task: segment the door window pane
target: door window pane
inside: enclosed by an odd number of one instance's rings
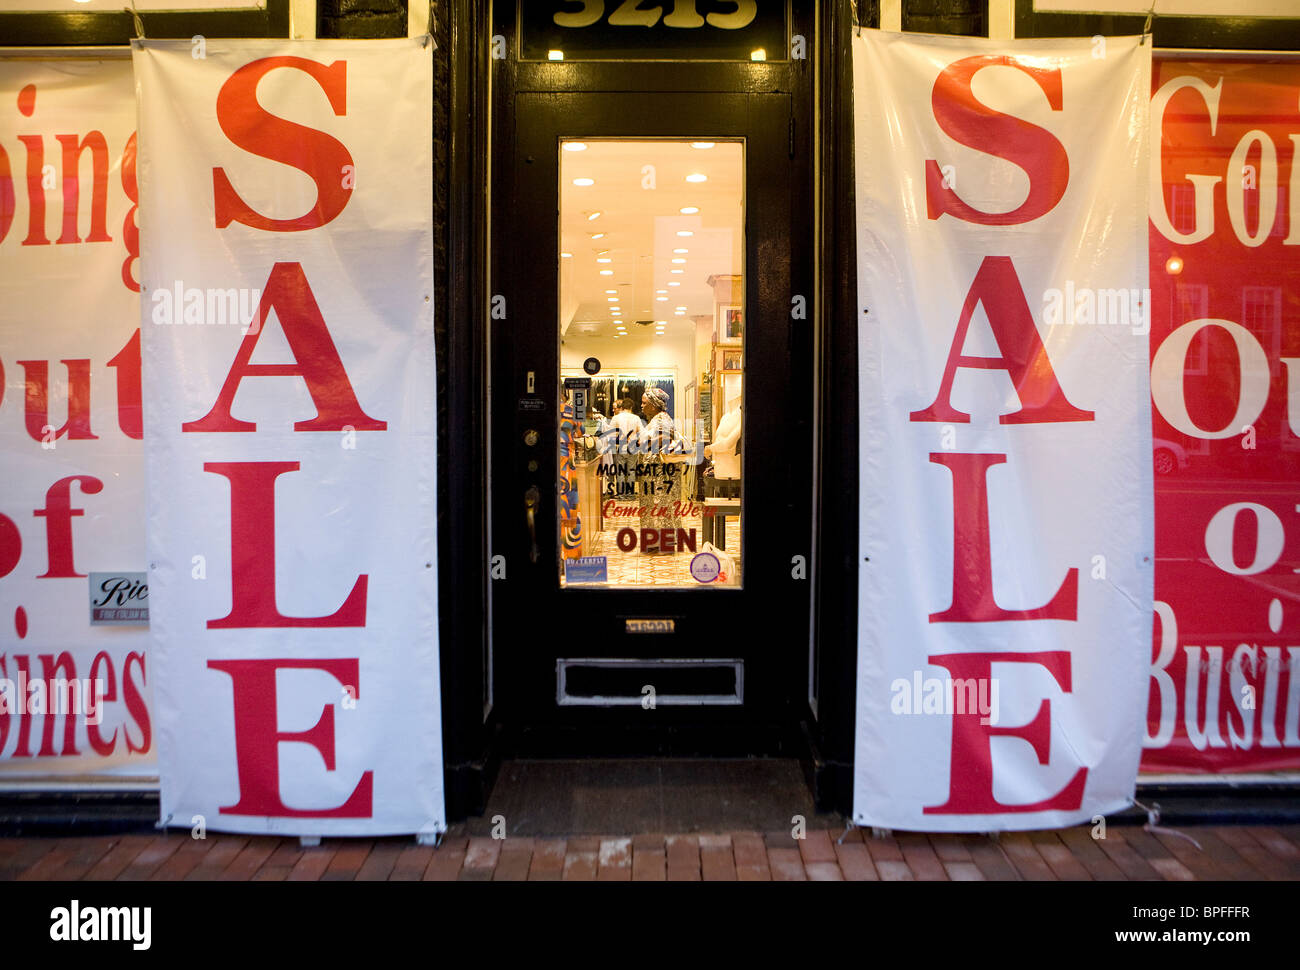
[[[558,550],[561,587],[589,588],[735,588],[742,580],[743,383],[745,370],[744,237],[744,145],[739,141],[570,139],[560,143],[560,251],[557,336],[560,352]]]

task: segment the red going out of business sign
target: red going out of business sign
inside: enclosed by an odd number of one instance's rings
[[[1155,625],[1143,770],[1186,772],[1256,771],[1300,768],[1300,439],[1300,167],[1295,164],[1300,145],[1300,67],[1293,65],[1164,60],[1153,68],[1152,131],[1160,156],[1153,159],[1150,207],[1151,333],[1156,511]]]

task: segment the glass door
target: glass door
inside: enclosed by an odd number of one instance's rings
[[[557,507],[560,588],[625,589],[713,589],[743,586],[742,514],[744,322],[744,140],[568,139],[559,142],[559,290],[556,335],[560,363],[559,440],[560,498]]]
[[[500,567],[491,584],[496,712],[523,732],[560,731],[567,751],[594,751],[641,731],[653,740],[675,738],[687,726],[731,733],[742,751],[757,752],[753,726],[788,719],[806,684],[809,597],[803,574],[791,565],[809,549],[811,354],[791,282],[793,228],[802,204],[790,152],[790,102],[787,94],[613,93],[519,93],[513,100],[513,123],[495,130],[502,147],[493,200],[493,313],[491,325],[491,552]]]

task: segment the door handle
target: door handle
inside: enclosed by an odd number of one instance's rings
[[[536,485],[531,485],[525,492],[524,501],[530,540],[530,562],[535,564],[539,558],[539,552],[536,537],[535,512],[541,496]]]

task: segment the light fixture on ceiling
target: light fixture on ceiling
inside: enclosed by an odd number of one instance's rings
[[[678,230],[675,234],[679,237],[689,237],[693,236],[693,231],[689,230]]]
[[[591,234],[591,238],[593,241],[601,239],[605,237],[606,233],[602,232]]]
[[[615,303],[619,303],[619,299],[616,295],[612,297],[607,297],[607,302]]]
[[[766,60],[766,51],[762,48],[751,51],[751,61],[760,62]]]
[[[678,306],[674,308],[678,311],[685,311],[687,308],[684,306]]]
[[[666,302],[669,298],[666,296],[659,296],[655,298],[659,302]]]
[[[673,258],[671,261],[672,264],[685,264],[687,259],[679,257],[677,258]]]
[[[673,269],[669,271],[673,274],[683,274],[685,270],[679,269]]]
[[[613,270],[603,269],[599,271],[599,275],[606,276],[613,275]]]
[[[563,142],[563,150],[573,152],[578,152],[586,150],[588,146],[586,143],[578,141]]]
[[[562,61],[564,58],[564,54],[562,50],[548,50],[548,60],[553,61]]]
[[[693,142],[691,148],[705,150],[715,147],[715,142]]]
[[[594,185],[594,179],[587,177],[574,178],[572,184],[581,187],[585,187]]]
[[[599,209],[590,213],[587,217],[588,221],[593,221],[598,218],[603,214]]]
[[[686,176],[685,180],[690,183],[702,183],[707,181],[707,175],[700,173],[693,173]]]
[[[689,250],[685,248],[676,248],[672,250],[674,254],[688,254]]]
[[[617,289],[607,289],[603,292],[608,295],[617,293]]]
[[[572,258],[572,254],[568,252],[563,252],[560,254],[562,258]]]
[[[608,257],[597,257],[596,262],[600,264],[608,264],[612,262],[612,258]]]
[[[684,215],[693,215],[699,212],[699,207],[693,206],[687,206],[682,208],[678,211]]]
[[[668,286],[672,287],[676,287],[681,285],[680,281],[669,281]]]

